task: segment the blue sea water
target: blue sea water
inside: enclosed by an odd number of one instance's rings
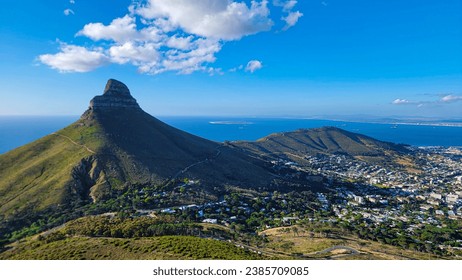
[[[0,116],[0,154],[38,139],[51,133],[63,128],[79,118],[76,116]]]
[[[221,142],[227,140],[256,140],[272,133],[291,131],[302,128],[313,128],[325,126],[332,126],[341,128],[352,132],[359,133],[384,141],[407,144],[415,146],[462,146],[462,127],[403,125],[335,121],[326,120],[266,118],[231,118],[209,117],[160,117],[161,120],[173,126],[204,138]],[[39,117],[23,116],[25,117],[0,117],[0,154],[45,136],[66,126],[77,120],[79,116]]]

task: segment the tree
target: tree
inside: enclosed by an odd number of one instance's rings
[[[294,234],[295,237],[296,235],[299,236],[299,230],[297,226],[293,226],[295,227],[292,227],[292,230]]]

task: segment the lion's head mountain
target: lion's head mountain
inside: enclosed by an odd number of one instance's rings
[[[297,163],[303,161],[304,154],[343,154],[353,157],[373,158],[380,161],[392,157],[394,153],[406,152],[401,146],[379,141],[365,136],[330,127],[311,130],[300,130],[288,133],[274,134],[254,142],[231,142],[219,143],[196,136],[172,127],[143,111],[125,84],[110,78],[102,95],[96,96],[90,101],[89,107],[76,122],[56,132],[0,156],[0,222],[2,231],[10,232],[50,215],[61,217],[61,222],[83,215],[82,208],[110,201],[120,201],[121,195],[132,189],[152,188],[169,191],[182,185],[184,196],[165,202],[162,206],[176,206],[183,203],[196,203],[217,200],[224,195],[236,190],[245,190],[251,192],[274,191],[299,191],[323,188],[326,179],[306,172],[302,169],[274,168],[274,161],[282,158]]]

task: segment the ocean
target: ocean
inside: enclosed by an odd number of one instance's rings
[[[234,118],[212,117],[158,117],[163,121],[173,126],[199,136],[219,142],[241,140],[253,141],[273,133],[291,131],[303,128],[313,128],[325,126],[331,126],[366,135],[380,140],[417,146],[462,146],[462,127],[411,125],[403,125],[351,122],[324,120],[304,119],[262,118]],[[0,154],[33,141],[67,126],[78,119],[78,116],[72,116],[38,117],[34,116],[8,117],[0,116]]]

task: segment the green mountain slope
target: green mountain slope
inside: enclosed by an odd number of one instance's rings
[[[55,209],[70,204],[78,204],[81,200],[85,199],[86,191],[75,177],[76,172],[84,159],[92,156],[94,150],[98,150],[100,143],[95,135],[99,128],[95,127],[89,130],[84,128],[72,129],[67,128],[47,136],[41,139],[0,156],[0,210],[2,222],[21,223],[21,220],[32,217],[31,213],[37,213]],[[76,141],[85,143],[89,146],[84,146]]]
[[[303,129],[291,132],[273,134],[263,138],[255,142],[233,142],[233,144],[243,149],[256,155],[268,158],[277,158],[278,156],[291,155],[294,159],[308,155],[327,155],[338,154],[375,161],[386,161],[402,153],[409,153],[405,146],[377,140],[367,136],[350,132],[334,127],[323,127],[309,130]]]

